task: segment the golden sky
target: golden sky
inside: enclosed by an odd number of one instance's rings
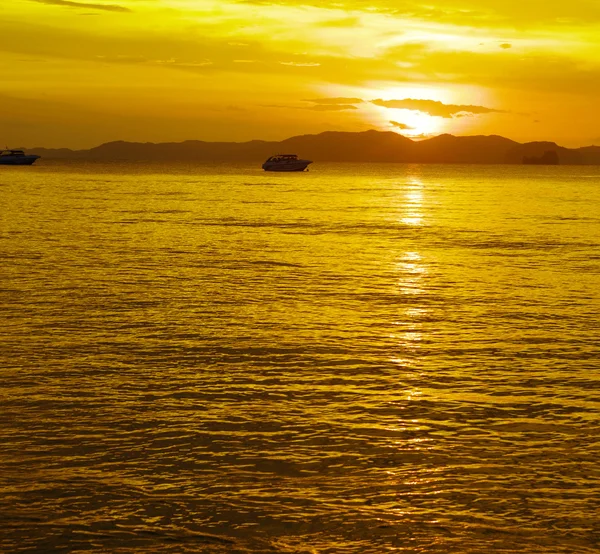
[[[85,148],[110,140],[179,141],[188,139],[238,141],[254,139],[279,140],[295,135],[331,130],[360,131],[370,129],[393,130],[414,138],[445,133],[461,135],[498,134],[520,141],[551,140],[567,146],[600,143],[600,0],[346,0],[84,0],[13,0],[0,6],[0,97],[3,106],[0,127],[1,145]]]

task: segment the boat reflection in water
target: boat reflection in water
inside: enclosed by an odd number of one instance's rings
[[[26,155],[23,150],[7,150],[9,149],[0,151],[0,164],[5,165],[32,165],[41,156],[35,155]]]
[[[304,171],[312,162],[311,160],[299,159],[297,155],[293,154],[280,154],[278,155],[272,156],[263,163],[262,168],[266,171]]]

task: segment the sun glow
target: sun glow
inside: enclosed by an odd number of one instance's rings
[[[354,105],[356,110],[354,115],[358,117],[373,128],[380,130],[391,130],[408,137],[416,139],[432,137],[448,131],[454,119],[433,116],[422,111],[407,109],[397,109],[376,105],[371,101],[378,100],[388,100],[403,99],[426,100],[445,103],[451,103],[461,96],[461,91],[448,87],[444,88],[429,86],[395,86],[387,82],[372,82],[366,87],[331,86],[323,87],[318,92],[324,96],[335,97],[357,98],[362,100]]]
[[[413,138],[426,138],[443,133],[446,127],[444,118],[432,116],[420,111],[404,109],[393,109],[377,106],[375,112],[378,125],[382,127],[387,127],[403,135]],[[388,100],[406,98],[421,100],[432,100],[447,103],[452,100],[451,95],[448,90],[429,86],[388,86],[383,90],[379,90],[377,98]]]
[[[421,138],[437,135],[443,132],[443,118],[431,116],[418,111],[410,110],[393,109],[379,108],[382,121],[387,123],[393,127],[393,129],[408,137]]]

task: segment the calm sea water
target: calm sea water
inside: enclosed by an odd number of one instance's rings
[[[217,165],[183,166],[61,163],[42,160],[32,168],[0,167],[0,552],[414,553],[477,553],[490,552],[597,553],[600,542],[600,167],[359,165],[315,164],[308,174],[266,174],[257,167]]]

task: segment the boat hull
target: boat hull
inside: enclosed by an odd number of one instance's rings
[[[309,161],[298,162],[292,163],[266,163],[262,166],[265,171],[286,172],[298,172],[306,170],[306,169],[311,162]]]
[[[0,165],[31,165],[41,156],[32,155],[27,156],[21,156],[17,157],[5,156],[0,157]]]
[[[272,167],[270,168],[264,168],[265,171],[280,172],[300,172],[305,171],[306,167],[293,168],[285,167]]]

